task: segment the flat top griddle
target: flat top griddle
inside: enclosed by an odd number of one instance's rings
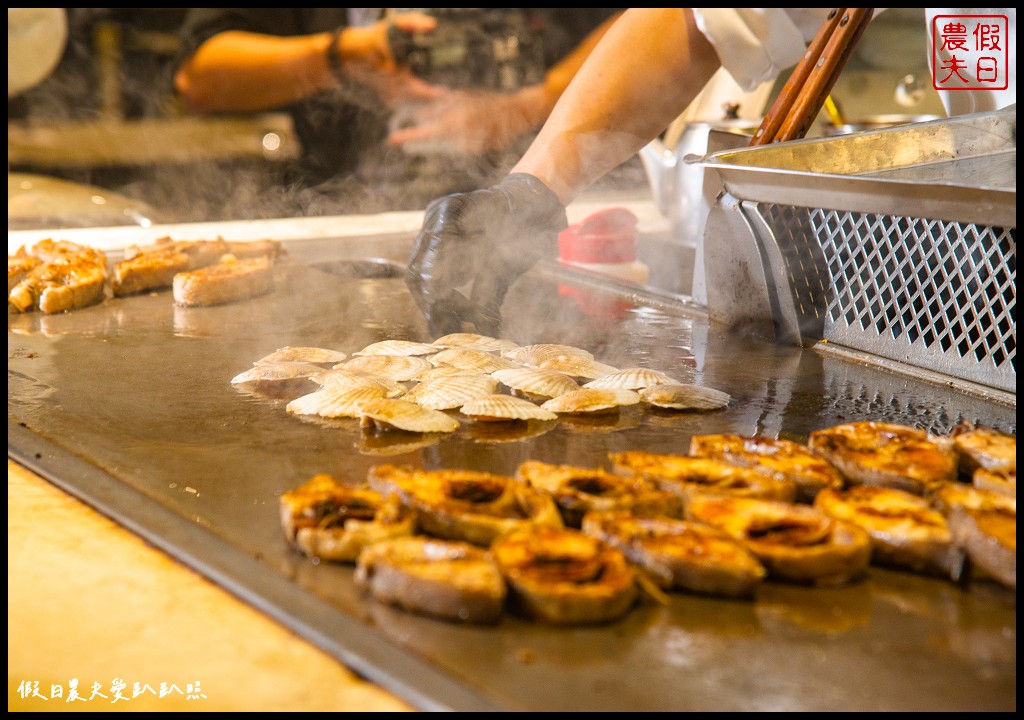
[[[688,306],[543,267],[520,279],[507,301],[505,336],[520,343],[557,342],[579,345],[612,365],[651,367],[731,393],[730,407],[710,413],[657,412],[634,408],[611,417],[500,427],[469,422],[449,437],[363,431],[356,420],[306,419],[284,411],[294,391],[278,396],[239,389],[228,382],[255,360],[284,345],[325,346],[350,352],[385,338],[431,340],[396,267],[373,258],[337,257],[304,263],[300,254],[278,267],[276,292],[247,302],[203,309],[175,308],[169,291],[118,299],[61,316],[9,315],[9,455],[97,508],[323,648],[363,675],[423,710],[687,711],[812,710],[1014,710],[1016,706],[1016,593],[986,580],[960,586],[945,580],[874,568],[863,582],[823,590],[768,581],[749,602],[673,594],[666,606],[647,600],[619,622],[595,627],[551,628],[508,615],[495,627],[465,627],[418,616],[375,603],[358,593],[350,566],[315,563],[288,548],[278,522],[278,497],[321,471],[358,483],[376,462],[511,473],[525,459],[605,467],[608,453],[632,448],[685,454],[691,435],[726,432],[805,440],[813,429],[860,419],[886,420],[947,432],[964,420],[1016,433],[1015,405],[809,349],[765,344],[754,337],[723,333]],[[585,310],[566,288],[590,293]]]

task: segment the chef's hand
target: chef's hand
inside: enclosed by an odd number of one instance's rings
[[[554,258],[557,253],[557,234],[567,226],[565,209],[555,194],[536,177],[518,172],[509,176],[490,188],[450,195],[433,201],[427,208],[423,226],[417,238],[408,264],[407,282],[435,337],[460,330],[463,322],[473,323],[480,333],[497,336],[500,331],[500,307],[511,284],[543,257]],[[462,290],[468,286],[468,297]]]

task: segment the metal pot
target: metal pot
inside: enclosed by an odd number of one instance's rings
[[[673,241],[695,248],[702,237],[706,218],[717,192],[716,188],[707,188],[704,169],[699,160],[709,154],[720,150],[733,149],[747,145],[759,122],[750,120],[726,120],[718,122],[691,122],[684,125],[674,146],[658,138],[641,149],[640,154],[655,201],[661,213],[670,220]],[[717,176],[712,175],[708,180],[717,185]]]

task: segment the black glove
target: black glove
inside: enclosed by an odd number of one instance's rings
[[[472,323],[480,333],[497,336],[500,331],[500,307],[511,284],[543,257],[556,258],[558,233],[567,227],[565,208],[554,193],[538,179],[528,174],[518,173],[509,176],[490,188],[442,197],[430,203],[408,264],[407,282],[435,337],[461,330],[462,323]],[[468,297],[460,289],[472,283]]]

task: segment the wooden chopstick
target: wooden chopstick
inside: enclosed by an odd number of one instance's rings
[[[833,8],[797,66],[793,71],[749,143],[750,147],[802,138],[818,114],[873,14],[873,8]]]

